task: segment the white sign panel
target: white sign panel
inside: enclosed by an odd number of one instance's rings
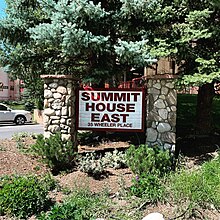
[[[78,97],[78,122],[77,120],[78,129],[84,129],[115,130],[124,131],[122,130],[131,131],[143,131],[143,111],[144,97],[143,90],[128,90],[120,89],[114,90],[108,89],[102,90],[97,89],[92,91],[79,90]]]

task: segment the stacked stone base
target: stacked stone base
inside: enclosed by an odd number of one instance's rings
[[[43,75],[42,77],[44,80],[44,136],[47,137],[58,132],[61,132],[62,138],[64,140],[71,140],[74,144],[76,141],[76,136],[77,132],[75,126],[75,100],[76,96],[75,92],[76,86],[76,80],[72,76],[62,75]]]
[[[169,150],[173,151],[175,150],[176,128],[176,114],[177,94],[174,88],[174,80],[165,78],[166,79],[149,79],[147,85],[148,89],[147,100],[147,115],[146,122],[147,120],[146,139],[146,143],[151,146],[157,145]]]

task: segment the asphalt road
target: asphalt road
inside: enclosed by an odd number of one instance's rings
[[[0,124],[0,139],[11,139],[14,134],[24,132],[32,133],[37,134],[43,134],[44,130],[43,129],[43,125],[39,124],[33,124],[17,125],[10,123],[12,124],[7,123],[9,124]]]

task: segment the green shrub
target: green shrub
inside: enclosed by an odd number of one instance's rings
[[[38,220],[71,220],[69,219],[78,220],[90,220],[94,219],[95,220],[99,214],[100,213],[101,213],[104,208],[105,204],[104,198],[103,197],[98,195],[94,195],[90,192],[85,190],[80,190],[73,192],[73,194],[65,201],[61,204],[55,204],[50,211],[46,213],[42,213],[38,218]]]
[[[104,173],[106,168],[112,168],[117,169],[121,168],[126,167],[126,157],[124,152],[120,152],[117,150],[112,151],[114,152],[106,152],[104,156],[98,154],[94,152],[90,153],[88,153],[84,156],[78,157],[78,165],[80,170],[90,175],[95,177],[99,177]]]
[[[105,163],[103,161],[100,156],[93,152],[92,153],[88,153],[84,156],[78,158],[78,162],[79,170],[86,173],[91,176],[98,178],[103,174],[106,167]]]
[[[132,194],[141,197],[146,197],[150,202],[155,202],[163,200],[165,193],[165,188],[162,183],[162,177],[164,177],[166,173],[170,172],[172,163],[171,157],[169,151],[165,151],[160,149],[159,147],[155,147],[151,148],[146,145],[141,145],[137,147],[133,145],[126,151],[127,163],[128,165],[136,176],[133,180],[133,184],[130,189]]]
[[[162,176],[168,172],[171,171],[172,159],[170,155],[169,151],[162,150],[158,147],[157,146],[153,147],[149,147],[146,145],[141,145],[137,147],[133,145],[131,145],[129,149],[126,151],[127,159],[127,163],[128,165],[135,174],[140,176],[144,175],[153,174],[157,175]]]
[[[113,168],[116,169],[123,168],[127,166],[126,163],[126,155],[125,153],[121,151],[121,152],[116,149],[112,152],[106,152],[103,158],[102,158],[107,167]]]
[[[148,174],[150,175],[143,176],[145,175],[139,176],[141,177],[137,176],[135,177],[137,178],[133,179],[133,184],[130,189],[132,194],[139,197],[143,197],[150,201],[150,202],[154,203],[158,201],[162,201],[164,199],[165,193],[165,188],[161,181],[161,179],[156,175]]]
[[[35,105],[33,101],[27,101],[25,104],[25,110],[28,111],[32,111],[35,107]]]
[[[61,204],[55,204],[55,205],[51,210],[50,212],[46,213],[42,213],[40,217],[37,218],[40,220],[66,220],[73,219],[75,220],[84,219],[82,216],[81,210],[77,207],[75,203],[69,201]]]
[[[75,150],[71,141],[64,141],[63,142],[60,131],[54,135],[52,135],[48,138],[44,138],[44,136],[42,135],[38,135],[36,143],[31,147],[32,151],[38,155],[41,156],[42,160],[55,172],[71,168],[73,166],[74,162],[75,154]]]
[[[48,192],[46,189],[44,184],[38,179],[34,176],[19,176],[7,177],[8,176],[1,178],[0,189],[1,187],[0,194],[0,214],[14,215],[20,218],[26,218],[41,211],[45,208],[49,201],[48,196]]]
[[[42,183],[44,187],[47,191],[51,191],[55,189],[56,188],[60,188],[60,185],[59,185],[57,180],[49,173],[45,175],[42,179]]]
[[[77,135],[77,140],[80,142],[91,142],[92,141],[94,137],[94,133],[90,131],[86,131],[88,132],[78,132]]]

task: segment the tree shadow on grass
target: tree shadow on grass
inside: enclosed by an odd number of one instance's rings
[[[197,135],[192,135],[194,136],[188,136],[183,138],[179,138],[177,141],[176,148],[176,155],[178,156],[179,153],[181,153],[186,156],[200,156],[217,151],[220,149],[220,135],[205,135],[201,136]]]

